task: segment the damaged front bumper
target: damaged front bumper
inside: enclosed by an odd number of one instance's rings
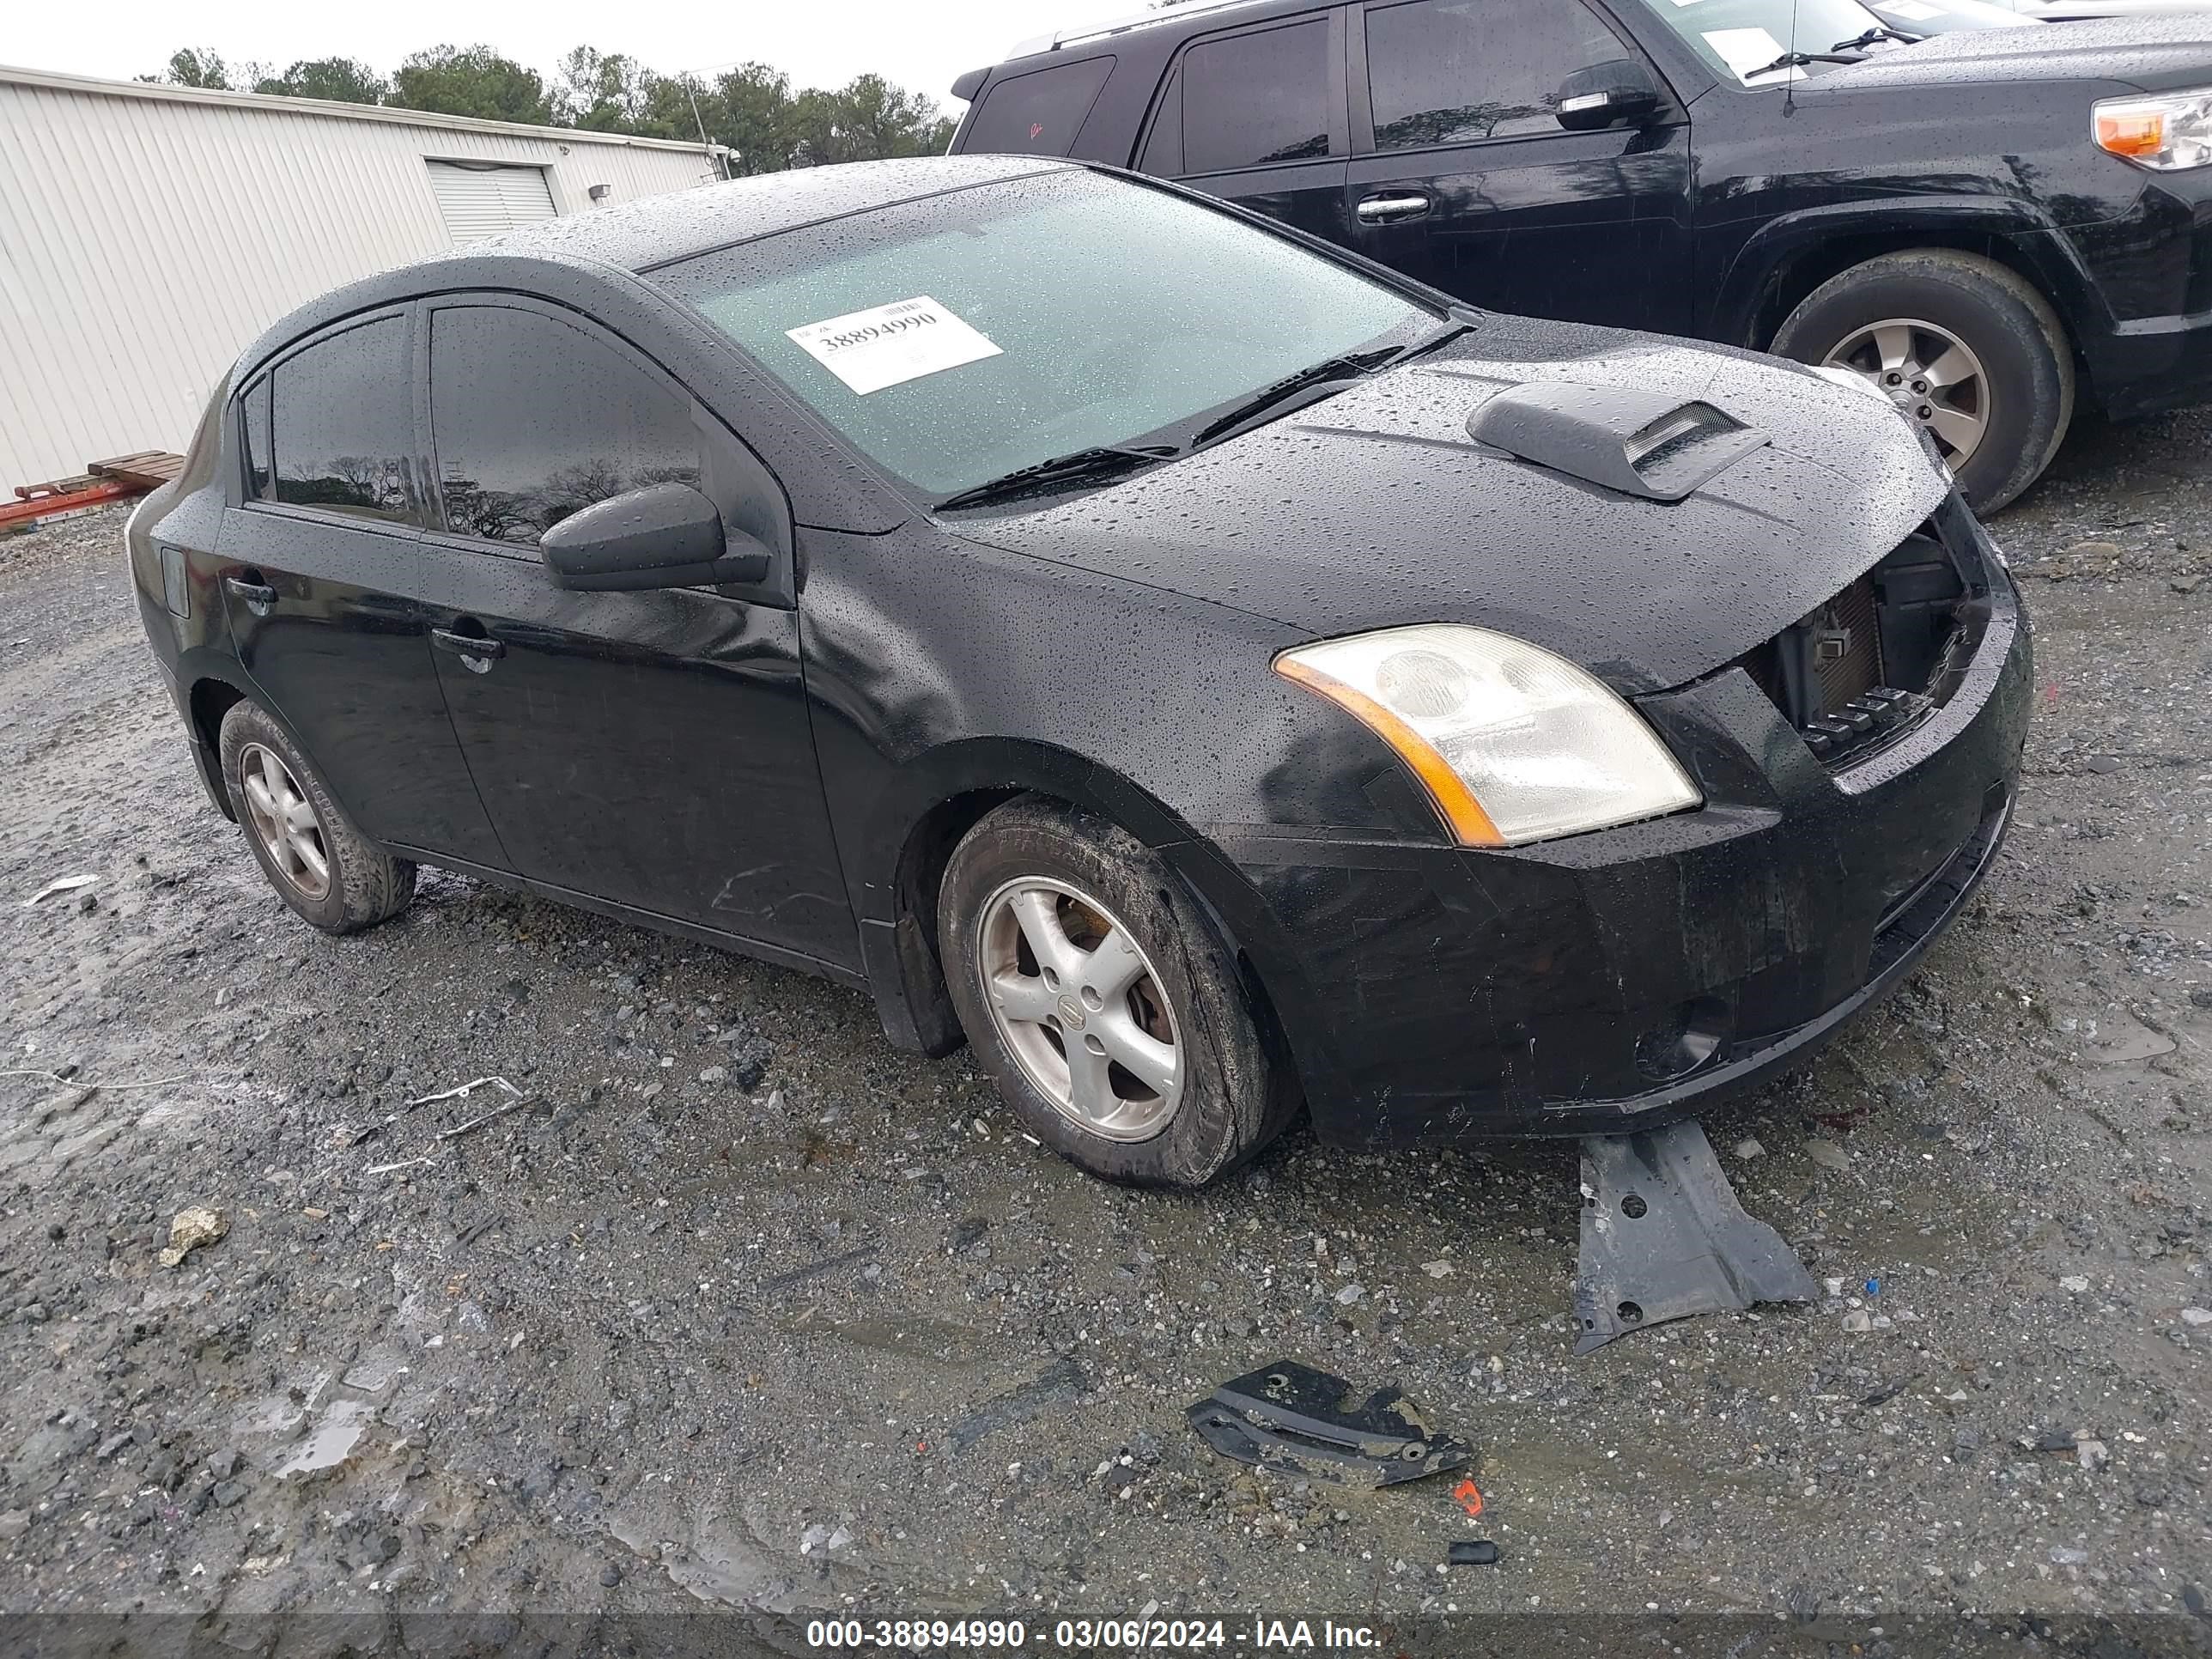
[[[1998,855],[2012,808],[2033,687],[2027,624],[1992,544],[1955,503],[1937,526],[1967,580],[1956,613],[1973,637],[1946,650],[1942,694],[1901,736],[1825,764],[1781,702],[1742,665],[1639,703],[1705,792],[1701,811],[1502,852],[1245,838],[1232,851],[1295,954],[1272,964],[1254,952],[1307,1079],[1316,1126],[1328,1139],[1357,1146],[1438,1144],[1475,1134],[1597,1134],[1655,1127],[1764,1081],[1798,1063],[1899,979],[1959,913]]]

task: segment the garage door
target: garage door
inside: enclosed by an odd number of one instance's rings
[[[455,243],[464,243],[556,216],[544,169],[537,167],[511,166],[477,167],[431,160],[427,164],[433,191],[451,236]]]

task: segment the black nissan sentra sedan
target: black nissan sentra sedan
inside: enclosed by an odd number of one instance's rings
[[[1118,1180],[1198,1186],[1261,1147],[1302,1101],[1327,1139],[1364,1146],[1649,1127],[1796,1063],[1906,969],[1989,869],[2008,819],[2030,697],[2027,630],[1997,553],[1920,435],[1850,380],[1724,348],[1473,312],[1351,255],[1169,185],[1065,162],[980,155],[796,172],[702,188],[558,222],[358,283],[289,316],[241,356],[208,411],[183,475],[135,514],[127,538],[138,604],[210,793],[293,909],[333,933],[392,916],[424,861],[867,988],[894,1043],[937,1055],[969,1041],[1027,1127],[1086,1169]]]

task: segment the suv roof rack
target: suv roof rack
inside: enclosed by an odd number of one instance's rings
[[[1140,28],[1176,21],[1186,17],[1240,9],[1261,3],[1263,0],[1195,0],[1192,3],[1128,15],[1085,27],[1074,27],[1018,41],[1006,54],[1010,59],[1058,50],[1065,46],[1101,39]]]

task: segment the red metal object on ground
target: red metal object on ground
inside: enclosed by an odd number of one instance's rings
[[[185,458],[169,452],[142,452],[90,463],[84,475],[15,487],[15,501],[0,504],[0,530],[59,516],[129,496],[146,493],[178,477]]]
[[[23,499],[0,505],[0,528],[36,520],[145,493],[149,485],[105,478],[77,489],[59,493],[24,495]],[[23,495],[24,487],[19,487],[18,495]]]

